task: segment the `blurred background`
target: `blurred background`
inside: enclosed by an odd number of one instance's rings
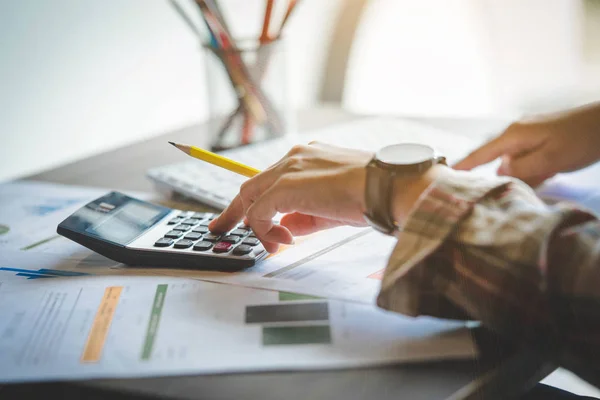
[[[375,115],[508,118],[571,107],[600,99],[600,0],[302,0],[285,30],[286,50],[285,83],[293,111],[323,106],[340,107],[352,113]],[[211,94],[207,87],[205,53],[194,35],[166,0],[0,0],[0,182],[27,175],[207,120],[210,114]],[[237,37],[256,37],[260,30],[264,0],[221,0],[222,8]],[[599,395],[597,391],[564,370],[558,370],[544,381],[580,394]],[[179,1],[198,26],[204,28],[196,7],[188,0]]]
[[[600,99],[600,0],[302,0],[286,28],[287,85],[293,109],[306,109],[327,102],[356,113],[407,116],[517,116],[529,113],[543,112]],[[203,53],[197,40],[166,0],[51,0],[0,0],[0,181],[23,176],[208,119],[208,101]],[[252,0],[222,0],[221,5],[237,36],[258,35],[264,2]],[[201,19],[191,2],[180,2],[202,28]]]

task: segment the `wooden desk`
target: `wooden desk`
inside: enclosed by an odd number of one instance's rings
[[[92,399],[109,397],[113,399],[162,397],[184,399],[283,399],[287,400],[324,399],[444,399],[468,385],[483,373],[504,362],[512,352],[483,331],[473,331],[485,357],[476,361],[433,363],[376,368],[367,368],[339,371],[283,372],[234,374],[211,376],[192,376],[118,380],[112,379],[79,382],[0,386],[0,398],[42,398],[87,398]],[[152,190],[152,185],[144,176],[148,168],[182,160],[180,153],[172,151],[167,141],[172,140],[203,145],[209,141],[205,125],[198,125],[176,131],[29,177],[29,179],[68,184],[96,186],[114,189]],[[322,108],[299,113],[300,129],[305,130],[359,118],[334,108]],[[444,123],[464,132],[494,131],[489,125],[482,125],[482,121],[467,123],[455,120],[437,120],[437,125],[443,127]],[[474,386],[469,386],[463,393],[477,392]]]

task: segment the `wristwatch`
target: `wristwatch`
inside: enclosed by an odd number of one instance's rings
[[[399,177],[415,177],[426,172],[432,166],[439,163],[446,164],[446,160],[443,156],[439,156],[432,147],[420,144],[406,143],[387,146],[378,151],[367,165],[366,170],[365,199],[366,211],[364,216],[367,223],[376,230],[386,234],[391,234],[399,228],[392,214],[392,198],[394,181]]]

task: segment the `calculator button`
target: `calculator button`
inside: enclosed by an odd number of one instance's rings
[[[231,232],[230,231],[230,235],[242,236],[246,236],[248,233],[248,231],[244,229],[236,229]]]
[[[185,239],[181,239],[174,244],[174,248],[183,249],[191,247],[193,245],[193,241],[191,240]]]
[[[186,234],[186,236],[184,236],[184,239],[186,239],[190,240],[195,241],[201,238],[203,234],[195,232],[191,232],[191,233]]]
[[[252,247],[251,246],[242,244],[242,245],[237,246],[233,251],[233,254],[236,255],[245,255],[251,252],[252,251]]]
[[[185,224],[180,224],[172,228],[174,230],[182,231],[184,232],[189,230],[193,227],[191,225]]]
[[[209,230],[208,229],[206,226],[198,226],[194,228],[192,232],[196,233],[205,234],[203,233],[208,233]]]
[[[242,243],[245,245],[253,246],[257,246],[260,242],[257,238],[251,237],[247,237]]]
[[[210,221],[208,220],[206,221],[204,221],[200,223],[200,226],[204,226],[207,227],[209,225]]]
[[[180,213],[178,217],[181,218],[187,218],[189,213],[186,211]]]
[[[183,234],[183,232],[177,230],[173,230],[166,233],[164,237],[167,238],[175,239],[180,238]]]
[[[169,221],[168,220],[168,225],[174,225],[179,223],[180,221],[181,223],[181,218],[175,217],[177,218],[174,218]]]
[[[195,225],[196,225],[201,221],[198,219],[193,218],[189,218],[181,222],[184,224]]]
[[[221,237],[221,235],[210,233],[208,233],[204,238],[205,241],[214,242],[218,242]]]
[[[232,246],[232,244],[227,242],[218,242],[213,249],[214,252],[217,253],[224,253],[229,251]]]
[[[210,242],[204,241],[199,241],[194,245],[193,250],[198,251],[206,251],[212,248],[213,246],[214,245]]]
[[[173,240],[168,238],[161,238],[155,242],[154,246],[157,247],[167,247],[171,246],[172,243],[173,245]]]
[[[225,235],[227,236],[223,236],[221,240],[228,243],[235,244],[239,242],[240,241],[240,237],[235,235]]]
[[[202,220],[203,219],[208,215],[211,215],[206,213],[200,212],[196,212],[190,217],[193,218]]]

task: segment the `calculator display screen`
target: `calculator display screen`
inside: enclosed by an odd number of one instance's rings
[[[157,206],[146,202],[131,198],[119,193],[114,192],[86,205],[69,218],[69,224],[71,228],[87,235],[94,236],[100,239],[123,245],[127,244],[139,236],[147,229],[163,218],[171,211],[169,208]]]

